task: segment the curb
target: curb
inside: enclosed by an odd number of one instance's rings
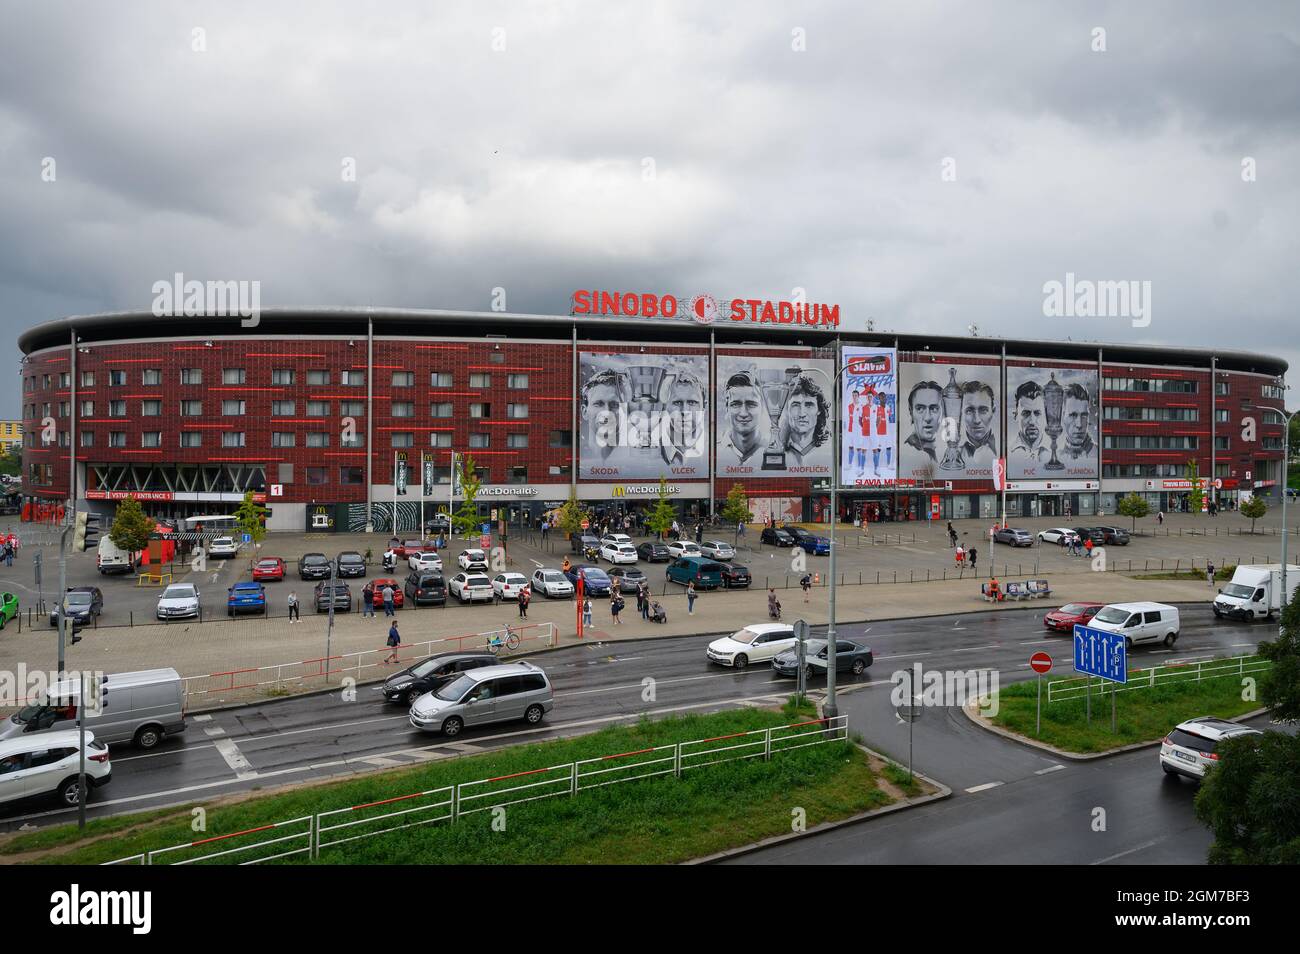
[[[936,793],[904,799],[895,803],[845,818],[820,824],[804,832],[793,833],[770,837],[763,840],[679,863],[683,865],[707,865],[753,853],[768,848],[807,838],[811,836],[863,823],[887,814],[921,806],[931,802],[946,799],[952,796],[952,789],[942,783],[914,770],[912,775],[937,788]],[[859,750],[873,757],[902,768],[901,763],[859,743],[854,743]]]

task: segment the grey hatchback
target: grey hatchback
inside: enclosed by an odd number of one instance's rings
[[[521,719],[531,724],[538,724],[554,704],[552,688],[544,671],[533,663],[523,662],[483,667],[469,671],[442,687],[419,697],[411,707],[409,719],[412,726],[423,731],[440,732],[449,737],[458,736],[464,727]]]

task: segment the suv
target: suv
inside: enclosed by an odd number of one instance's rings
[[[795,545],[795,539],[788,531],[782,528],[765,527],[761,532],[760,537],[760,544],[774,545],[780,547],[791,547]]]
[[[544,671],[535,665],[526,662],[480,667],[464,673],[458,678],[438,689],[419,697],[411,707],[409,719],[412,726],[423,731],[441,732],[448,737],[458,736],[464,727],[521,719],[531,724],[538,724],[554,704],[552,688]]]
[[[81,759],[78,730],[63,730],[13,738],[0,741],[0,803],[36,797],[55,795],[63,806],[77,806],[80,799],[78,776]],[[92,731],[85,731],[85,771],[88,792],[111,781],[111,764],[108,746],[96,740]]]
[[[64,615],[70,627],[91,625],[93,620],[101,614],[104,602],[102,592],[98,587],[90,586],[71,587],[66,591],[63,603]],[[58,626],[58,606],[50,613],[49,620],[51,627]]]
[[[297,562],[301,580],[315,580],[328,579],[331,574],[332,565],[328,558],[322,553],[307,553]]]
[[[366,576],[366,565],[363,556],[355,551],[346,551],[338,554],[336,565],[336,575],[341,578],[357,578]]]
[[[414,606],[429,604],[446,605],[446,586],[442,573],[412,570],[408,575],[405,581],[403,591],[406,598]]]
[[[352,607],[352,596],[348,584],[340,580],[336,580],[332,582],[327,580],[317,584],[314,593],[315,608],[318,613],[328,612],[332,601],[335,611],[350,612]]]
[[[1162,740],[1159,763],[1166,774],[1186,776],[1200,780],[1218,759],[1216,751],[1217,744],[1224,739],[1244,735],[1263,735],[1260,731],[1247,726],[1212,717],[1200,717],[1181,723]]]
[[[1033,538],[1029,531],[1021,528],[999,527],[993,534],[993,542],[1007,544],[1013,547],[1033,547]]]
[[[419,696],[437,689],[469,670],[496,665],[498,661],[494,654],[484,651],[474,652],[452,652],[437,654],[388,677],[379,688],[387,702],[413,704]]]

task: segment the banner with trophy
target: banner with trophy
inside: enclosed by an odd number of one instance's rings
[[[717,448],[715,472],[717,476],[785,476],[820,477],[832,474],[833,456],[832,410],[828,395],[833,394],[834,366],[833,360],[793,356],[753,356],[719,355],[716,359]]]
[[[1007,480],[1093,478],[1098,476],[1099,381],[1096,369],[1008,366],[1007,371],[1006,431],[1007,437]]]
[[[844,366],[840,398],[840,437],[841,455],[839,480],[842,486],[892,486],[897,479],[897,427],[898,419],[896,349],[847,346],[841,350]]]
[[[905,362],[899,370],[899,395],[902,405],[899,421],[899,479],[926,482],[953,480],[992,480],[999,449],[1001,418],[1000,366],[994,365],[964,365],[946,362]]]
[[[640,480],[708,478],[709,425],[708,408],[708,358],[706,354],[612,354],[581,351],[579,358],[579,480],[635,479]]]

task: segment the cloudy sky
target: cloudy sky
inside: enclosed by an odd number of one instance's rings
[[[25,327],[69,314],[150,307],[152,283],[169,277],[260,280],[263,305],[380,305],[488,310],[493,287],[505,288],[509,311],[564,313],[575,287],[781,298],[801,286],[812,300],[841,303],[846,326],[944,333],[1087,339],[1240,348],[1300,359],[1300,239],[1300,7],[1293,2],[873,2],[869,3],[641,2],[47,2],[0,1],[0,333],[11,343]],[[1126,317],[1071,319],[1044,316],[1044,282],[1078,279],[1151,282],[1151,324],[1139,329]],[[0,395],[0,415],[18,414],[18,376]]]

